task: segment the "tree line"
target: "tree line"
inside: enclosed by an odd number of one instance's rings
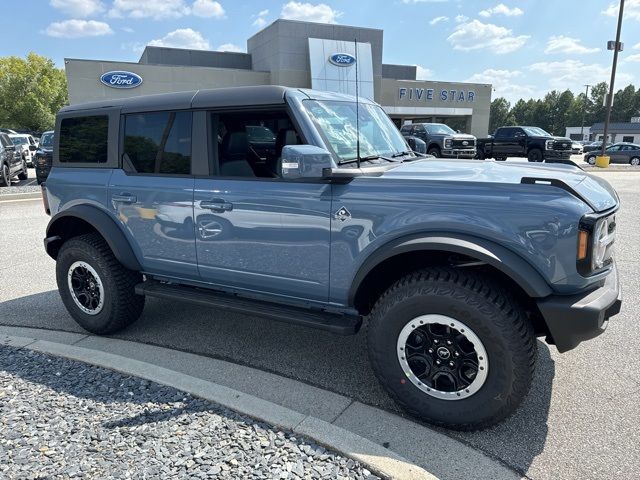
[[[68,103],[67,84],[64,71],[57,68],[51,59],[30,52],[25,59],[14,56],[0,57],[0,127],[24,131],[41,132],[53,128],[57,111]]]
[[[584,92],[576,95],[568,89],[563,92],[553,90],[540,99],[518,100],[513,106],[503,97],[496,98],[492,101],[490,109],[490,123],[489,130],[492,134],[498,127],[508,125],[529,125],[539,127],[555,135],[564,135],[566,127],[575,126],[581,126],[584,112],[584,123],[586,127],[605,120],[606,109],[604,105],[604,99],[609,87],[605,81],[592,86],[586,98]],[[611,122],[629,122],[631,117],[640,115],[640,89],[636,90],[633,84],[615,92],[611,115]]]

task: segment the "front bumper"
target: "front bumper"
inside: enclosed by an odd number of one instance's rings
[[[571,150],[562,151],[552,150],[545,150],[544,154],[544,158],[547,159],[570,159],[572,153]]]
[[[444,158],[467,158],[471,159],[475,158],[476,154],[476,149],[445,149],[441,151],[441,156]]]
[[[615,263],[612,270],[606,278],[604,285],[588,292],[569,296],[553,295],[537,301],[538,306],[548,328],[550,335],[547,342],[555,344],[559,352],[565,352],[574,348],[581,342],[595,337],[603,333],[607,326],[609,318],[619,313],[621,307],[622,299],[617,269]]]

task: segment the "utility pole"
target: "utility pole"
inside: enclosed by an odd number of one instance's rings
[[[584,125],[586,109],[588,99],[588,95],[589,89],[591,85],[587,84],[585,84],[586,89],[585,96],[582,113],[581,134],[581,141],[584,141],[584,137],[583,133],[584,129]]]
[[[618,18],[616,38],[615,42],[608,41],[608,49],[614,51],[613,61],[611,75],[611,79],[609,87],[609,92],[606,99],[606,115],[604,127],[604,133],[601,154],[603,156],[605,155],[606,145],[608,134],[613,95],[616,70],[617,64],[618,52],[623,50],[623,45],[620,41],[622,21],[623,20],[624,0],[620,0],[619,14]]]

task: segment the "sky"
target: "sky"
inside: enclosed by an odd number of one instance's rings
[[[619,0],[408,0],[294,1],[272,0],[2,0],[3,12],[15,12],[12,16],[5,15],[0,35],[0,56],[11,55],[24,56],[31,51],[52,58],[59,67],[64,67],[64,57],[137,62],[145,45],[152,45],[230,51],[246,51],[246,39],[278,18],[283,18],[384,29],[383,62],[417,65],[419,79],[491,83],[494,88],[493,97],[503,96],[513,103],[520,98],[539,98],[549,91],[570,89],[576,93],[584,91],[584,85],[609,80],[613,54],[606,49],[607,40],[615,39]],[[616,90],[633,82],[640,89],[640,0],[626,0],[622,33],[624,48],[619,57]]]

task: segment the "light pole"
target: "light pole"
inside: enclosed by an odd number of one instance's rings
[[[584,86],[586,87],[585,98],[583,106],[582,114],[581,131],[581,140],[584,141],[584,137],[583,133],[584,129],[584,125],[586,109],[588,99],[588,95],[589,89],[591,85],[587,84]]]
[[[618,52],[622,50],[623,46],[620,41],[622,23],[624,6],[624,0],[620,0],[619,14],[618,18],[616,38],[615,42],[608,41],[608,49],[614,51],[610,85],[606,103],[606,115],[604,129],[604,134],[602,146],[601,155],[605,155],[606,144],[608,136],[610,117],[613,98],[614,83],[617,64]]]

